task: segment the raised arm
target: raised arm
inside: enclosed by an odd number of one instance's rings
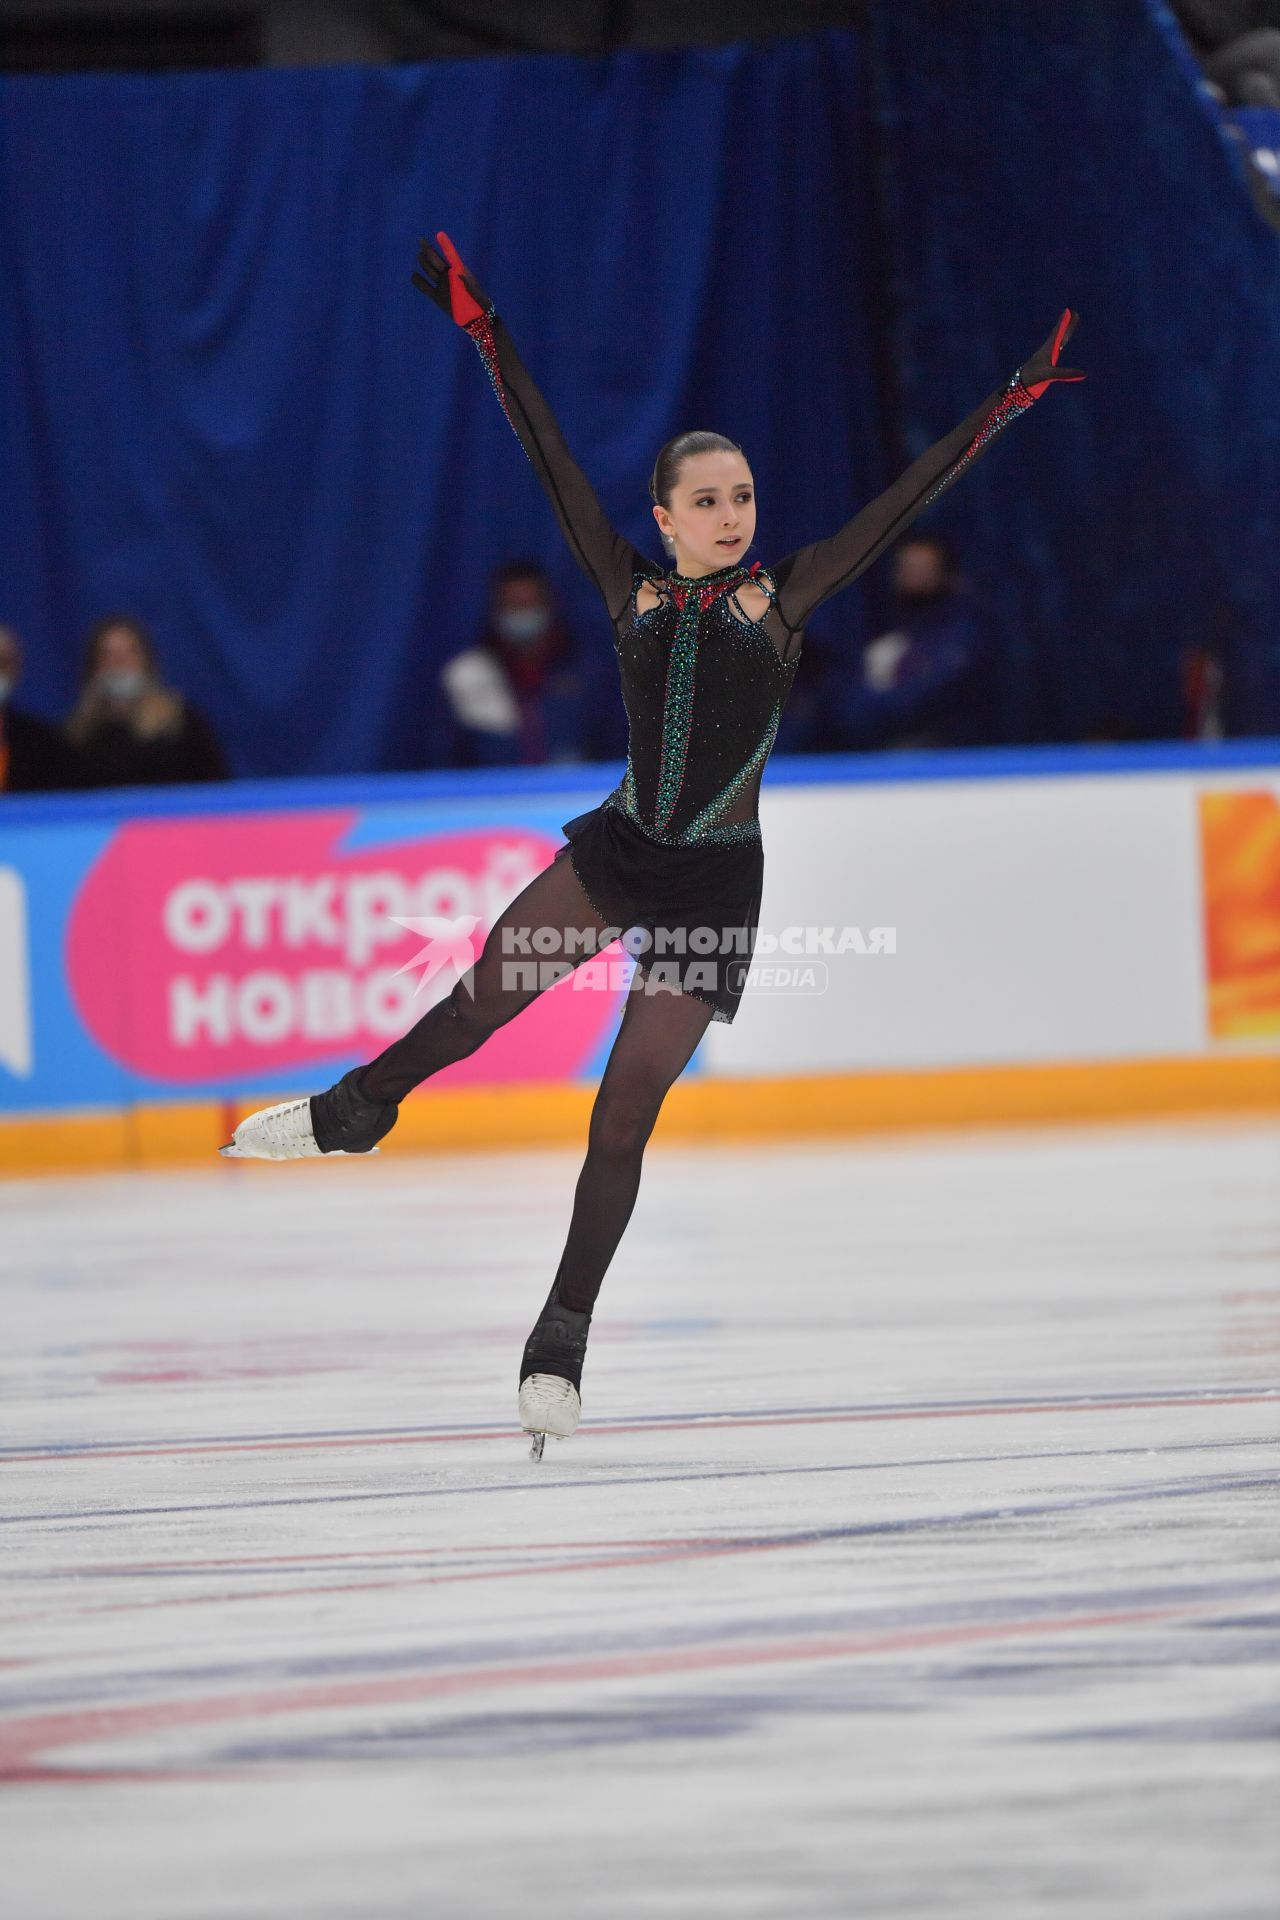
[[[885,491],[832,536],[800,550],[772,569],[781,617],[793,631],[800,629],[818,605],[854,581],[926,507],[938,498],[984,451],[1012,420],[1028,410],[1053,382],[1081,380],[1083,372],[1058,366],[1058,356],[1080,317],[1068,308],[1047,341],[1002,387],[996,389],[955,429],[928,449]]]
[[[570,453],[551,410],[521,361],[509,334],[490,301],[463,264],[446,233],[438,233],[439,252],[424,240],[419,244],[419,271],[412,276],[414,283],[471,336],[484,363],[495,392],[550,501],[568,545],[581,568],[601,594],[614,621],[630,599],[634,568],[656,569],[610,526],[592,486]]]

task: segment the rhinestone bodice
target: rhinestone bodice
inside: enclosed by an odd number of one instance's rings
[[[615,644],[629,726],[628,761],[624,778],[606,799],[651,838],[665,844],[731,843],[759,838],[757,803],[760,775],[776,737],[780,716],[795,676],[796,658],[786,661],[770,632],[773,583],[761,570],[735,567],[696,580],[637,572],[629,606],[615,625]],[[744,615],[736,589],[749,580],[770,595],[770,607],[758,622]],[[658,604],[643,613],[637,606],[637,591],[646,581],[659,592]]]

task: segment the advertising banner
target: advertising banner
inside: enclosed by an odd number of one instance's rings
[[[132,820],[115,825],[27,827],[0,837],[0,1111],[98,1107],[130,1099],[191,1098],[323,1084],[386,1047],[455,985],[501,911],[548,862],[564,840],[557,823],[580,804],[573,796],[554,804],[330,808]],[[601,959],[588,961],[440,1079],[456,1085],[594,1077],[616,1029],[630,962],[617,942]]]
[[[929,756],[925,778],[883,755],[848,779],[808,778],[795,760],[761,797],[766,882],[759,938],[738,1019],[709,1028],[687,1072],[704,1080],[1046,1066],[1280,1052],[1280,766],[1105,768],[1059,752],[1053,769],[982,772],[983,756]],[[309,1091],[383,1049],[455,986],[500,913],[563,846],[562,825],[609,789],[543,776],[498,792],[456,782],[448,796],[378,799],[378,783],[325,783],[323,802],[289,788],[143,799],[0,810],[0,1118]],[[624,941],[578,968],[432,1085],[477,1088],[594,1081],[602,1071],[633,976]]]

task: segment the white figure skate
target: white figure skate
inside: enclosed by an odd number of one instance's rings
[[[519,1387],[519,1413],[522,1429],[532,1435],[530,1458],[535,1461],[541,1460],[547,1434],[566,1439],[575,1432],[581,1418],[581,1402],[578,1390],[566,1379],[550,1374],[534,1373],[525,1379]]]
[[[230,1143],[218,1149],[221,1156],[277,1160],[319,1156],[321,1152],[312,1129],[310,1101],[308,1097],[259,1110],[248,1116],[237,1125]]]
[[[399,1109],[395,1103],[372,1100],[360,1091],[359,1080],[362,1069],[356,1067],[323,1094],[268,1107],[250,1115],[236,1126],[232,1141],[218,1150],[223,1156],[277,1160],[307,1157],[364,1154],[379,1151],[375,1143],[394,1126]]]

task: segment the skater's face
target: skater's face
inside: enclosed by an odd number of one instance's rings
[[[675,570],[696,577],[742,561],[755,536],[756,502],[751,470],[739,452],[717,451],[688,456],[681,464],[667,505],[655,504],[653,511],[660,531],[676,542]]]

